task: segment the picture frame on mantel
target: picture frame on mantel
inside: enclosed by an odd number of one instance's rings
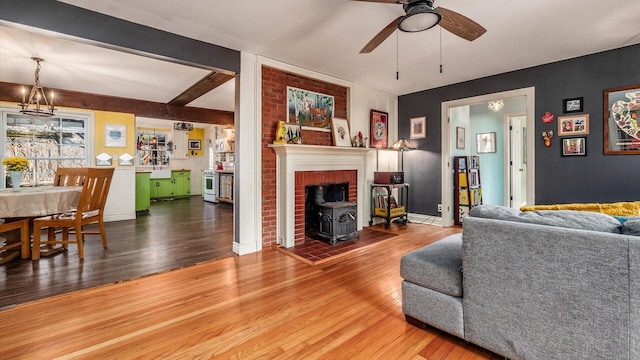
[[[351,147],[351,139],[348,120],[344,119],[336,118],[331,118],[331,128],[333,143],[334,146]]]
[[[378,148],[385,149],[388,147],[388,113],[372,109],[370,113],[370,147],[374,148]]]
[[[604,89],[604,122],[604,154],[609,155],[621,155],[640,154],[640,131],[636,130],[640,127],[640,103],[636,100],[640,98],[640,84],[608,89]]]

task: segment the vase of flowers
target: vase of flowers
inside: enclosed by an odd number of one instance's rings
[[[16,157],[9,157],[2,160],[2,165],[6,166],[7,170],[10,174],[13,191],[20,191],[20,186],[22,179],[22,175],[24,171],[28,170],[29,166],[29,162],[26,158]]]

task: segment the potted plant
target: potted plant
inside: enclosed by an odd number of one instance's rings
[[[11,179],[12,187],[14,191],[18,191],[20,187],[23,172],[29,169],[29,162],[26,158],[18,157],[9,157],[2,160],[2,164],[6,167],[10,175]]]

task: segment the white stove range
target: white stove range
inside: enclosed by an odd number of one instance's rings
[[[216,192],[217,184],[216,177],[217,175],[215,170],[211,169],[203,170],[203,195],[204,201],[212,202],[217,203],[218,201],[216,196]]]

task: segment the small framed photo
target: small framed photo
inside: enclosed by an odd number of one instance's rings
[[[583,112],[583,97],[579,97],[575,98],[563,99],[563,113],[570,113]]]
[[[411,118],[410,121],[411,130],[410,135],[410,139],[417,139],[426,138],[426,116],[421,117]]]
[[[558,117],[558,136],[579,135],[584,135],[589,134],[589,114],[582,114],[580,115],[566,116],[562,116]]]
[[[333,142],[334,146],[343,146],[350,147],[352,146],[350,133],[349,128],[349,124],[347,120],[338,118],[331,118],[331,127]]]
[[[488,132],[486,133],[480,133],[476,134],[476,151],[478,154],[487,153],[496,153],[496,132]]]
[[[576,137],[574,138],[563,138],[562,141],[561,151],[561,156],[565,157],[570,156],[586,156],[586,137]]]
[[[388,129],[388,113],[371,109],[370,115],[370,146],[373,148],[387,149]]]
[[[301,126],[297,124],[285,123],[285,140],[287,144],[302,144]]]
[[[126,124],[105,124],[105,147],[117,147],[119,148],[126,147]]]
[[[201,150],[201,140],[197,139],[189,139],[188,142],[188,150]]]
[[[466,138],[465,137],[465,128],[463,127],[456,127],[456,149],[465,149]]]

